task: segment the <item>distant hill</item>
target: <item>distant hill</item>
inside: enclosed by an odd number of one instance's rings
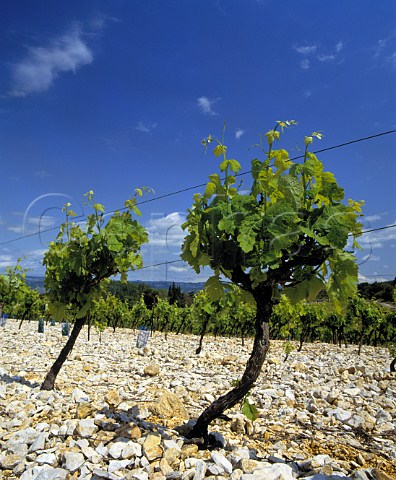
[[[393,296],[396,285],[396,278],[391,281],[377,282],[369,283],[365,282],[358,284],[358,291],[363,298],[369,299],[376,300],[380,302],[388,302],[392,303],[394,300]]]
[[[147,285],[153,289],[158,290],[168,290],[170,286],[174,283],[179,286],[183,293],[197,292],[203,289],[205,284],[204,282],[183,282],[149,281],[132,281],[128,283],[138,284],[142,284]],[[44,277],[26,276],[26,282],[31,288],[35,288],[41,293],[45,292],[44,285]]]
[[[45,290],[44,285],[44,277],[26,276],[26,284],[32,288],[37,290],[41,293],[44,293]]]
[[[144,284],[149,286],[154,289],[159,290],[168,290],[171,285],[174,284],[180,287],[181,291],[185,293],[196,292],[201,290],[205,287],[205,282],[183,282],[161,281],[132,281],[129,283],[140,284]]]
[[[393,290],[396,285],[396,278],[392,281],[379,282],[369,283],[365,282],[358,285],[358,291],[363,298],[376,300],[380,302],[393,302]],[[139,285],[146,285],[155,290],[168,290],[170,286],[174,283],[179,287],[183,293],[197,292],[203,289],[205,284],[204,282],[184,282],[150,281],[132,281],[128,283]],[[26,283],[31,287],[37,289],[40,293],[44,293],[44,278],[42,277],[26,276]]]

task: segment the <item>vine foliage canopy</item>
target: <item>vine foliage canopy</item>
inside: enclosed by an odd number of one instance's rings
[[[136,195],[142,196],[141,189],[135,189],[135,196],[125,202],[125,210],[121,212],[115,212],[105,223],[105,210],[103,205],[94,202],[92,190],[85,195],[87,205],[94,211],[88,216],[85,224],[81,225],[69,220],[76,215],[70,208],[70,204],[65,205],[66,222],[62,224],[60,231],[55,241],[51,242],[43,262],[46,267],[45,285],[47,292],[51,314],[59,320],[63,319],[66,308],[72,312],[77,319],[86,317],[95,302],[102,294],[101,287],[107,282],[109,277],[120,274],[122,281],[126,281],[127,271],[141,268],[143,264],[140,249],[141,245],[149,240],[146,231],[137,220],[132,218],[132,214],[141,215],[136,205]]]
[[[273,300],[283,293],[294,303],[304,299],[313,300],[320,291],[326,288],[330,297],[339,307],[355,292],[357,279],[357,266],[353,253],[346,250],[349,236],[353,237],[352,248],[359,247],[355,240],[361,233],[362,224],[358,221],[363,203],[350,200],[344,203],[344,191],[338,184],[333,174],[325,170],[323,164],[309,148],[313,141],[322,138],[320,131],[304,138],[305,148],[302,163],[297,163],[291,160],[286,150],[273,148],[284,130],[297,122],[291,121],[277,121],[275,128],[261,137],[258,145],[265,154],[263,160],[253,159],[251,163],[252,182],[250,192],[243,191],[236,184],[241,165],[237,160],[228,158],[223,140],[209,136],[202,141],[205,148],[214,143],[213,154],[221,160],[219,173],[210,174],[204,194],[195,194],[193,203],[183,227],[188,232],[182,247],[182,259],[186,261],[199,273],[203,267],[210,266],[215,273],[206,284],[213,297],[222,295],[223,289],[220,278],[225,277],[252,294],[261,285],[271,286]],[[264,149],[265,138],[269,148]]]

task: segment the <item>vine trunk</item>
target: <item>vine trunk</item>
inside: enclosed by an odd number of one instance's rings
[[[208,442],[208,427],[211,422],[222,415],[224,411],[232,407],[241,402],[254,385],[260,373],[269,348],[269,320],[272,312],[273,304],[271,296],[272,290],[268,295],[262,296],[256,292],[252,292],[256,300],[257,306],[257,310],[255,322],[255,335],[253,347],[251,354],[242,377],[238,385],[227,393],[221,396],[205,409],[198,418],[194,426],[188,435],[191,438],[203,438],[206,445]]]
[[[67,357],[72,350],[79,334],[86,321],[86,318],[80,318],[75,321],[74,326],[68,339],[54,363],[47,374],[41,387],[41,390],[53,390],[55,385],[56,378]]]
[[[396,372],[396,356],[392,361],[390,365],[390,372],[394,372],[392,373]]]

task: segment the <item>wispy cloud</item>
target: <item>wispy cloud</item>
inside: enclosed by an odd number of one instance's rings
[[[386,47],[388,43],[387,39],[379,39],[377,43],[374,48],[374,58],[379,58],[382,54]]]
[[[235,137],[236,139],[240,139],[241,137],[245,132],[245,131],[239,128],[235,131]]]
[[[34,175],[40,178],[47,178],[54,177],[54,174],[46,171],[45,170],[42,170],[34,172]]]
[[[373,232],[368,232],[358,239],[359,244],[361,244],[363,248],[368,248],[372,249],[377,248],[382,248],[386,246],[393,246],[396,241],[396,227],[392,227],[392,225],[396,224],[396,220],[394,223],[388,225],[390,228]],[[389,242],[393,242],[390,245]]]
[[[300,54],[307,56],[315,53],[318,47],[318,45],[314,44],[312,45],[300,46],[294,45],[293,48]]]
[[[319,61],[323,62],[328,61],[332,61],[336,59],[336,55],[332,54],[318,54],[317,57]]]
[[[52,85],[60,73],[69,72],[75,72],[82,66],[89,64],[93,61],[93,54],[82,39],[80,29],[75,25],[71,30],[61,37],[52,40],[48,46],[44,47],[28,47],[28,54],[23,60],[17,63],[12,66],[12,88],[9,95],[16,96],[25,96],[29,94],[42,92],[48,90]]]
[[[372,254],[367,254],[360,259],[364,262],[369,260],[372,261],[379,261],[380,259],[380,257]]]
[[[393,53],[393,54],[388,57],[390,58],[388,58],[392,66],[396,67],[396,52]]]
[[[142,121],[139,121],[137,125],[134,127],[133,128],[143,133],[147,133],[151,134],[154,129],[158,126],[158,123],[154,122],[155,123],[146,123]]]
[[[364,216],[364,222],[367,223],[368,223],[380,220],[382,219],[382,216],[378,214],[373,214],[375,215],[368,216]]]
[[[149,247],[162,247],[170,250],[176,247],[179,254],[180,250],[180,247],[183,241],[185,234],[181,227],[185,220],[185,216],[179,212],[174,212],[167,215],[162,215],[156,218],[153,218],[148,221],[147,230],[149,234]]]
[[[310,61],[307,57],[314,54],[316,51],[318,47],[315,43],[311,45],[305,45],[301,46],[297,45],[293,45],[293,49],[298,53],[304,57],[300,62],[300,67],[304,70],[308,70],[310,67],[311,62]]]
[[[189,272],[190,268],[186,266],[178,266],[170,265],[168,268],[169,271],[171,272],[180,273],[184,273]]]
[[[372,57],[376,64],[383,66],[387,66],[396,67],[396,46],[395,41],[396,35],[396,31],[390,32],[390,34],[383,38],[379,39],[372,49],[373,53],[373,57]]]
[[[39,258],[42,258],[47,251],[49,250],[45,249],[36,249],[31,251],[30,250],[29,257]]]
[[[10,226],[6,229],[9,231],[14,233],[21,234],[23,233],[24,229],[22,225],[17,225],[19,226]]]
[[[5,267],[14,265],[16,263],[14,258],[10,255],[7,254],[7,255],[0,254],[0,268],[5,268]]]
[[[300,62],[300,67],[304,70],[308,70],[314,60],[318,60],[321,62],[327,62],[336,61],[340,52],[343,49],[344,45],[342,41],[339,41],[335,46],[333,52],[323,52],[321,46],[317,44],[298,45],[296,44],[293,45],[293,49],[304,58]]]
[[[26,222],[30,225],[39,227],[43,228],[47,228],[51,227],[55,225],[56,221],[55,217],[50,216],[46,215],[42,215],[38,217],[29,217]]]
[[[377,276],[375,273],[374,276],[372,276],[368,275],[368,276],[359,273],[358,276],[358,281],[361,283],[369,283],[380,282],[389,281],[389,278]]]
[[[15,252],[11,255],[7,254],[1,255],[0,253],[0,269],[4,269],[8,266],[15,266],[19,259],[21,262],[21,266],[26,269],[34,275],[44,275],[45,270],[42,264],[43,257],[47,250],[48,249],[42,249],[24,250],[23,254],[19,254],[19,252]]]
[[[219,98],[211,99],[205,96],[204,96],[197,98],[197,103],[202,112],[203,113],[207,115],[217,115],[217,114],[213,109],[213,105],[221,99]]]
[[[98,32],[101,33],[103,29],[107,26],[109,22],[114,22],[118,23],[122,21],[118,18],[104,14],[103,12],[99,12],[88,21],[88,27],[89,27],[93,30],[94,34]]]
[[[28,217],[19,225],[12,225],[6,228],[8,231],[19,234],[28,234],[37,233],[43,230],[53,227],[57,222],[56,218],[48,215],[41,215],[39,216],[34,216]]]

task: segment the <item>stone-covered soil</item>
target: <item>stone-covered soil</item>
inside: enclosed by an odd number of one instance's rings
[[[322,344],[306,344],[300,353],[293,351],[286,362],[281,342],[273,342],[262,372],[249,399],[259,410],[259,418],[252,423],[241,414],[239,406],[226,412],[230,420],[219,420],[210,427],[218,446],[210,450],[200,449],[173,429],[194,418],[218,396],[226,392],[234,380],[241,378],[252,344],[250,340],[242,347],[240,339],[206,338],[200,355],[195,354],[198,337],[155,333],[143,350],[136,347],[137,332],[132,330],[107,330],[100,335],[93,329],[89,342],[85,328],[59,375],[53,392],[40,391],[40,383],[66,340],[61,334],[60,325],[45,327],[45,333],[37,333],[37,322],[26,322],[19,331],[17,321],[10,320],[0,331],[0,478],[29,480],[74,479],[194,479],[290,480],[296,478],[317,480],[351,478],[361,480],[396,480],[396,375],[389,372],[390,356],[386,348],[363,347],[360,357],[355,346],[341,347]]]

